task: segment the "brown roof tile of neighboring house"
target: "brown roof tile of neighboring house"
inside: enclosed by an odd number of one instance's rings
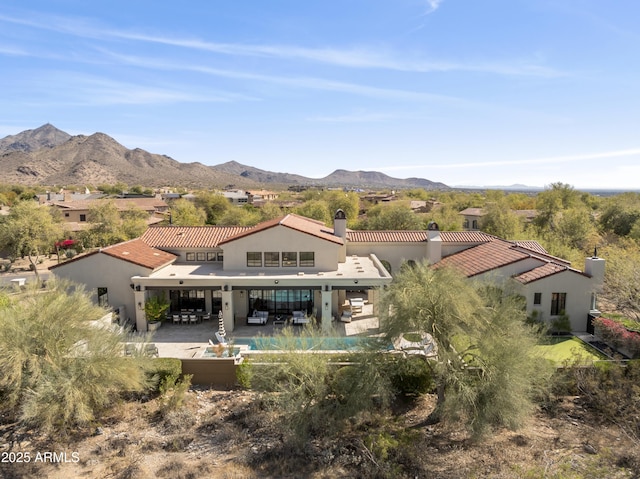
[[[152,247],[140,239],[135,239],[100,249],[100,252],[104,254],[154,270],[171,263],[178,257],[174,254],[163,251]]]
[[[144,242],[153,247],[173,249],[174,248],[215,248],[222,241],[252,229],[251,227],[239,226],[150,226],[141,237]]]
[[[480,231],[440,231],[440,237],[443,242],[452,243],[484,243],[493,241],[499,238]]]
[[[109,202],[113,202],[120,211],[130,210],[136,208],[147,211],[151,211],[167,209],[168,205],[164,200],[155,198],[99,198],[101,199],[85,200],[63,201],[52,202],[52,205],[67,210],[88,210],[93,206]]]
[[[307,234],[338,244],[343,244],[342,238],[334,235],[332,229],[326,227],[323,222],[292,214],[288,215],[261,223],[252,228],[220,241],[220,244],[235,240],[250,235],[278,226],[282,226]]]
[[[484,216],[486,213],[484,209],[475,207],[471,207],[463,210],[459,212],[460,215],[471,216]]]

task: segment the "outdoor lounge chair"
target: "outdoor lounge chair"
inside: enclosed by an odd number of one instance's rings
[[[352,320],[352,312],[347,310],[344,310],[341,315],[340,320],[341,322],[350,323]]]
[[[215,335],[216,338],[219,344],[225,345],[227,344],[226,339],[220,332],[216,332]],[[210,343],[213,347],[213,343],[210,339]]]
[[[136,350],[135,346],[136,345],[127,343],[127,344],[124,345],[124,355],[127,356],[133,356]]]
[[[156,356],[156,358],[159,354],[157,346],[153,343],[150,343],[145,345],[145,354],[151,356]]]

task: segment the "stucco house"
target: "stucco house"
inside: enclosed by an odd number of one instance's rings
[[[317,221],[292,214],[250,227],[228,226],[152,226],[139,238],[83,255],[50,268],[55,275],[83,283],[95,296],[96,302],[108,303],[134,324],[139,331],[147,331],[144,303],[151,295],[164,294],[171,302],[171,310],[193,309],[223,315],[225,329],[231,331],[256,311],[266,311],[272,317],[303,311],[327,328],[337,315],[349,292],[357,291],[369,301],[376,315],[379,290],[392,281],[392,274],[402,266],[426,260],[435,267],[451,266],[457,268],[470,278],[515,282],[526,299],[528,311],[538,310],[543,319],[550,320],[564,312],[568,313],[573,331],[586,331],[589,326],[589,315],[597,314],[594,295],[601,287],[604,274],[604,260],[596,257],[587,258],[584,272],[572,268],[568,262],[550,255],[536,242],[511,242],[477,231],[441,232],[433,222],[426,231],[353,231],[347,229],[345,213],[338,209],[332,229]]]

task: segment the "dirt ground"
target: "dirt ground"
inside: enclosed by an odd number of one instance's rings
[[[371,430],[348,431],[337,440],[315,440],[296,450],[284,448],[277,419],[260,407],[261,399],[256,393],[240,390],[227,391],[194,387],[188,392],[184,405],[177,411],[161,415],[159,399],[123,403],[101,424],[66,438],[44,439],[29,431],[15,431],[11,424],[0,425],[0,449],[3,461],[0,465],[0,478],[177,478],[367,478],[371,477],[412,478],[640,478],[640,445],[616,426],[603,424],[580,404],[580,398],[564,397],[552,410],[538,411],[525,428],[515,432],[502,431],[481,442],[474,443],[458,428],[442,424],[426,425],[426,419],[434,404],[434,397],[427,396],[403,404],[382,428],[392,437],[403,431],[404,437],[411,437],[411,446],[386,453],[383,446],[367,441],[366,437],[380,437],[381,423],[371,423]],[[22,462],[17,462],[17,453],[22,453]]]

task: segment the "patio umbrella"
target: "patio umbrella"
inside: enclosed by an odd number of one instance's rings
[[[219,311],[218,317],[219,321],[218,333],[223,337],[226,337],[226,333],[224,325],[223,315],[222,311]]]

